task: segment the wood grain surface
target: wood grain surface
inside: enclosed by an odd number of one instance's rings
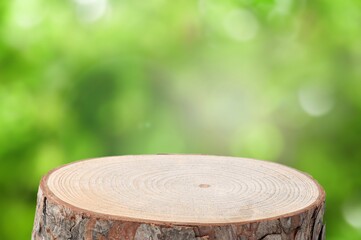
[[[291,168],[276,163],[242,158],[200,155],[141,155],[108,157],[76,162],[53,170],[42,179],[39,189],[37,210],[32,239],[64,239],[93,239],[255,239],[323,239],[325,230],[322,220],[324,208],[325,193],[318,183],[308,175]]]

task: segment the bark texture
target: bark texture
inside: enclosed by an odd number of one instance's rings
[[[321,240],[325,239],[325,225],[323,224],[324,202],[295,215],[276,219],[247,223],[231,224],[218,226],[214,225],[184,226],[173,224],[158,224],[135,222],[113,219],[110,217],[101,217],[93,215],[89,212],[71,208],[60,203],[52,198],[52,196],[46,196],[39,187],[37,206],[35,220],[32,235],[32,240],[61,240],[65,239],[74,240],[107,240],[105,239],[114,240]]]

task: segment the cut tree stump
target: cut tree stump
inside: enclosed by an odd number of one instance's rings
[[[61,239],[158,240],[285,240],[318,240],[325,239],[325,227],[322,220],[324,212],[325,194],[321,186],[310,176],[288,167],[275,163],[241,158],[199,155],[141,155],[139,156],[122,156],[93,159],[72,163],[53,170],[42,179],[39,187],[37,207],[32,237],[33,240]]]

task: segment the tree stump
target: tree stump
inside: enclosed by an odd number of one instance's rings
[[[321,186],[310,176],[288,167],[275,163],[241,158],[199,155],[141,155],[139,156],[124,156],[100,158],[77,162],[66,165],[49,172],[41,181],[38,193],[37,208],[32,236],[32,240],[65,239],[180,240],[283,240],[289,239],[304,240],[324,240],[325,228],[323,221],[325,194]]]

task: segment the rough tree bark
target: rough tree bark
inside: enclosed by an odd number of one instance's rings
[[[287,167],[277,164],[254,160],[224,157],[185,155],[156,155],[152,156],[127,156],[97,159],[74,163],[52,171],[43,178],[40,184],[32,238],[34,240],[75,239],[168,240],[325,240],[325,227],[323,220],[325,201],[325,194],[322,188],[309,176]],[[174,209],[165,211],[161,214],[168,201],[172,201],[169,206]],[[189,203],[189,197],[195,206],[184,207],[181,203]],[[210,206],[202,208],[205,203],[203,195],[209,200]],[[255,193],[256,198],[249,199],[241,193],[248,195]],[[277,200],[291,207],[278,207]],[[131,181],[130,185],[125,188],[124,181]],[[155,198],[152,194],[160,194],[159,199]],[[301,203],[297,204],[284,199],[288,199]],[[223,191],[229,194],[216,195]],[[106,204],[108,198],[114,198],[110,202]],[[226,205],[236,206],[233,210]],[[127,169],[128,167],[137,168],[137,170]],[[178,190],[182,195],[176,195]],[[189,196],[183,196],[187,191]],[[94,187],[99,189],[90,191]]]

